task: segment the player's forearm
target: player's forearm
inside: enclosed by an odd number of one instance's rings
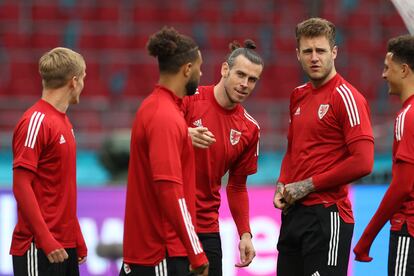
[[[412,191],[414,186],[414,174],[412,173],[414,170],[414,165],[407,163],[403,162],[395,164],[395,172],[392,181],[383,198],[376,212],[372,218],[370,222],[364,231],[364,235],[372,237],[372,241],[385,224],[401,207],[406,199]]]
[[[332,188],[332,187],[344,185],[352,182],[368,174],[372,171],[374,156],[374,143],[370,140],[360,140],[354,142],[348,146],[350,156],[334,167],[320,174],[312,176],[312,180],[316,191]]]
[[[78,257],[83,257],[87,256],[87,248],[81,229],[79,223],[79,221],[77,221],[77,251]]]
[[[181,184],[169,181],[158,181],[154,184],[157,194],[158,202],[167,219],[176,231],[178,236],[186,249],[190,263],[193,268],[196,268],[208,262],[197,235],[187,205],[185,198],[184,198]]]
[[[246,185],[247,175],[240,176],[230,175],[228,184],[226,190],[228,201],[229,207],[234,221],[238,230],[239,236],[242,236],[245,232],[250,233],[249,212],[249,202],[247,190]]]
[[[29,226],[37,242],[47,255],[54,250],[62,247],[53,237],[41,213],[39,205],[36,198],[31,184],[35,177],[32,171],[21,168],[15,168],[13,171],[13,191],[20,211],[24,219]]]

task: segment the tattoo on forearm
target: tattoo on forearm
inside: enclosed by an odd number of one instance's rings
[[[308,178],[308,179],[301,181],[290,184],[285,187],[288,189],[289,193],[294,200],[298,200],[304,197],[310,193],[314,191],[314,186],[311,178]]]
[[[276,191],[276,192],[281,193],[282,193],[283,188],[284,186],[281,182],[277,182]]]

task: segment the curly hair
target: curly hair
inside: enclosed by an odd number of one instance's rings
[[[195,61],[198,57],[198,46],[190,37],[180,34],[172,27],[164,26],[161,30],[150,36],[146,46],[150,55],[156,57],[158,60],[159,68],[160,72],[177,73],[180,67],[186,63]]]

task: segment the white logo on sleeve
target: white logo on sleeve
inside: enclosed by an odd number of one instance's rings
[[[329,104],[321,104],[318,111],[318,115],[319,119],[321,119],[325,116],[329,109]]]
[[[298,107],[295,112],[294,115],[296,116],[300,115],[301,110],[300,107]]]
[[[63,135],[64,134],[61,134],[59,144],[63,144],[67,142],[66,141]]]
[[[198,127],[202,127],[203,126],[202,121],[203,120],[199,119],[193,122],[194,127],[195,126]]]

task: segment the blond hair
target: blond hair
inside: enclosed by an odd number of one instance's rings
[[[297,45],[299,48],[299,42],[302,37],[311,38],[322,36],[325,36],[328,40],[331,48],[335,47],[335,41],[336,29],[334,24],[326,19],[320,18],[314,17],[316,18],[310,18],[306,20],[301,22],[297,25],[295,30],[296,34]]]
[[[74,77],[81,77],[86,68],[86,64],[84,58],[78,53],[70,49],[62,47],[57,47],[45,53],[39,60],[39,72],[42,78],[42,83],[44,88],[52,89],[56,89],[62,87],[67,84],[68,81]]]

